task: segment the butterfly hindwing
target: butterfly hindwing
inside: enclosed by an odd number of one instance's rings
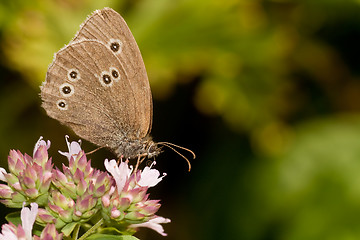
[[[80,41],[72,43],[57,53],[53,62],[49,68],[46,79],[42,87],[42,92],[43,106],[50,116],[71,127],[76,134],[92,142],[101,146],[114,147],[118,141],[125,137],[131,138],[141,134],[141,121],[138,120],[141,113],[135,103],[137,91],[131,84],[132,79],[129,79],[126,69],[116,56],[104,45],[100,42],[89,40]]]

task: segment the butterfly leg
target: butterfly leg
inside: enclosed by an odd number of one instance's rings
[[[88,155],[92,154],[101,149],[105,147],[99,147],[91,151],[86,153],[86,155]]]

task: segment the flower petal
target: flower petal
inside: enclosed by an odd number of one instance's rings
[[[21,215],[22,227],[24,230],[26,234],[26,239],[31,240],[32,238],[32,231],[33,225],[35,221],[38,211],[38,205],[35,203],[31,203],[31,209],[28,208],[23,206],[22,210],[21,211]]]
[[[52,143],[48,140],[46,143],[43,139],[42,141],[43,137],[41,136],[35,145],[33,152],[33,156],[34,156],[36,151],[37,151],[40,146],[46,146],[47,149],[49,149],[51,144]]]
[[[112,160],[108,161],[108,159],[105,159],[104,163],[105,167],[107,170],[113,177],[116,183],[118,193],[120,194],[123,189],[128,178],[131,172],[131,170],[128,166],[128,161],[123,162],[122,161],[118,167],[116,160]]]
[[[6,182],[7,182],[6,177],[5,179],[5,174],[7,174],[6,170],[5,169],[0,167],[0,180]]]
[[[2,231],[0,235],[0,240],[18,240],[18,239],[15,233],[16,229],[17,228],[13,225],[9,224],[6,224],[2,225]]]
[[[80,144],[81,144],[81,140],[77,141],[79,142],[72,141],[74,142],[69,143],[68,138],[69,140],[69,136],[67,134],[65,137],[69,152],[66,152],[58,151],[60,154],[65,156],[70,160],[71,157],[74,156],[75,156],[82,150]]]
[[[160,176],[160,172],[159,171],[155,169],[151,169],[150,167],[145,167],[142,172],[141,174],[141,178],[138,183],[138,185],[143,186],[152,187],[158,184],[166,175],[165,173],[163,176],[159,177]]]
[[[163,217],[158,217],[158,216],[146,222],[138,224],[132,224],[129,226],[130,228],[147,227],[152,229],[157,232],[161,235],[163,236],[167,236],[166,232],[165,234],[164,231],[163,226],[159,224],[166,223],[167,223],[171,222],[171,220]]]

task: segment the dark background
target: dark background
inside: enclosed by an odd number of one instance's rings
[[[147,68],[154,99],[154,116],[152,136],[157,141],[167,141],[193,150],[198,155],[192,162],[192,171],[187,173],[187,164],[180,156],[168,149],[157,158],[157,169],[168,174],[157,186],[150,190],[152,199],[161,199],[162,206],[158,214],[173,220],[164,226],[169,239],[233,239],[256,240],[287,239],[358,239],[360,235],[360,82],[359,74],[360,38],[360,2],[347,0],[284,0],[270,1],[222,0],[138,0],[134,1],[56,0],[13,1],[0,1],[0,157],[2,166],[6,168],[9,149],[15,149],[32,154],[34,144],[40,136],[53,142],[49,151],[57,166],[68,161],[56,152],[67,148],[63,136],[68,133],[73,141],[78,139],[70,130],[47,116],[40,106],[39,87],[55,52],[69,42],[87,16],[94,10],[108,6],[113,8],[125,18],[139,45]],[[109,152],[102,150],[91,156],[93,163],[103,169],[103,159],[115,157]],[[143,229],[136,234],[140,239],[157,239],[164,238],[151,230]],[[95,149],[94,145],[83,141],[83,148],[87,151]],[[3,208],[2,219],[10,210]]]

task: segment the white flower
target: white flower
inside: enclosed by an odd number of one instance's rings
[[[26,235],[26,239],[31,240],[32,238],[32,230],[38,211],[38,205],[35,203],[31,203],[31,209],[27,208],[28,207],[23,207],[21,211],[21,215],[22,227],[24,230]]]
[[[15,232],[16,232],[16,227],[13,225],[8,224],[4,224],[3,226],[2,224],[2,230],[0,234],[0,240],[18,240],[18,238]]]
[[[163,174],[163,176],[159,177],[160,176],[160,172],[159,171],[155,169],[151,169],[152,166],[156,164],[156,162],[152,162],[154,163],[149,167],[146,166],[141,173],[141,177],[139,181],[138,180],[138,185],[143,186],[152,187],[158,184],[166,175],[166,173]]]
[[[46,146],[47,149],[49,149],[51,144],[52,143],[48,140],[46,143],[43,139],[42,141],[43,138],[42,135],[36,143],[33,151],[33,156],[34,156],[36,151],[37,151],[40,146]]]
[[[7,174],[6,170],[4,168],[0,167],[0,180],[6,182],[7,182],[6,177],[5,179],[5,174]]]
[[[61,154],[65,156],[70,160],[73,155],[73,157],[75,156],[82,150],[80,144],[81,144],[81,140],[77,141],[79,142],[72,141],[74,142],[69,143],[68,138],[69,140],[69,136],[67,135],[65,135],[65,137],[69,152],[67,152],[57,151]]]
[[[114,159],[109,162],[106,158],[104,164],[106,169],[113,177],[116,183],[118,193],[120,194],[124,187],[126,182],[130,176],[132,169],[128,167],[128,161],[122,162],[121,162],[119,166],[118,166],[116,161]]]
[[[167,236],[166,232],[165,234],[164,231],[163,226],[159,224],[166,223],[172,222],[171,221],[171,220],[166,218],[157,216],[157,217],[154,218],[146,222],[138,224],[132,224],[129,226],[130,228],[147,227],[151,229],[152,229],[157,232],[163,236]]]
[[[21,211],[21,219],[22,223],[21,227],[20,225],[16,228],[14,224],[11,223],[2,225],[2,231],[0,234],[0,240],[19,240],[17,239],[26,240],[32,240],[32,230],[38,211],[38,205],[35,203],[31,203],[31,209],[28,208],[23,206],[22,210]]]

